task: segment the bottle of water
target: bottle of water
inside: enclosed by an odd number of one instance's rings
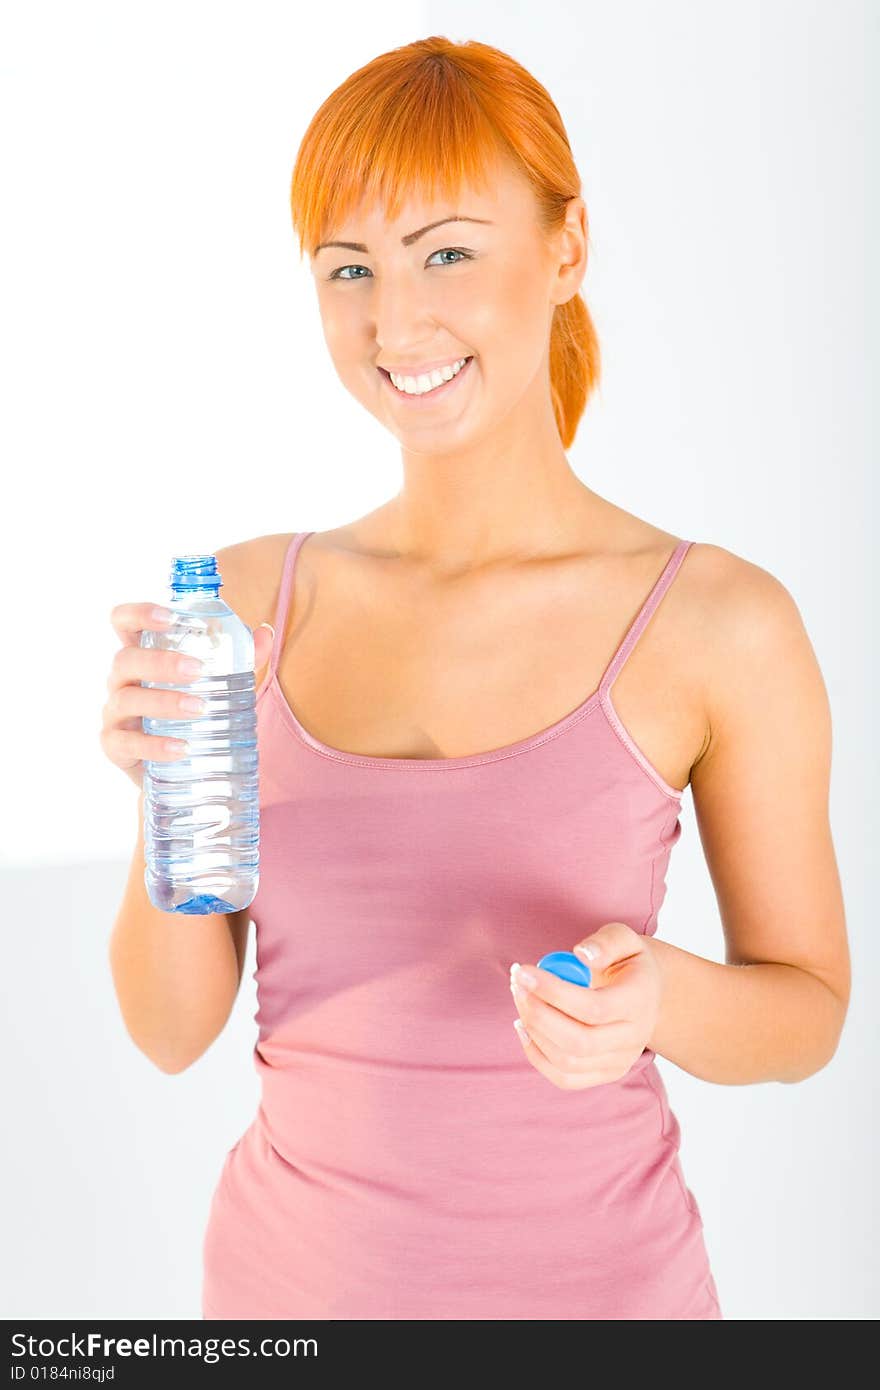
[[[169,629],[141,633],[140,646],[175,650],[206,662],[204,673],[190,685],[142,682],[148,688],[188,690],[207,701],[205,712],[183,719],[142,718],[143,732],[187,740],[188,754],[170,762],[143,760],[145,882],[152,905],[167,912],[190,914],[230,913],[251,905],[259,883],[259,807],[253,640],[251,631],[218,595],[222,582],[214,554],[195,554],[172,558],[170,610],[178,617]]]

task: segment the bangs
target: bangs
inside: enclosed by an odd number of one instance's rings
[[[300,146],[291,186],[291,208],[301,256],[310,254],[361,204],[380,207],[386,219],[395,220],[407,198],[448,199],[453,208],[466,186],[481,190],[490,186],[492,174],[505,154],[512,156],[469,84],[451,65],[434,61],[409,67],[400,86],[374,66],[354,75],[318,110]]]

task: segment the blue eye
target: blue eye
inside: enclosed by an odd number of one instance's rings
[[[473,259],[472,254],[457,248],[443,248],[429,257],[429,263],[435,256],[451,254],[466,260]],[[328,280],[347,279],[356,279],[365,278],[362,276],[343,276],[342,272],[349,269],[367,269],[363,266],[352,265],[341,267],[328,276]],[[458,264],[459,261],[447,261],[443,264],[450,265]]]

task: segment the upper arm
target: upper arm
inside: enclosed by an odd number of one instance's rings
[[[850,987],[850,964],[842,893],[829,820],[829,800],[832,734],[829,701],[820,668],[796,604],[785,586],[767,571],[714,547],[716,567],[709,600],[711,615],[705,696],[710,730],[708,745],[690,773],[696,820],[720,910],[728,963],[776,961],[801,967],[823,981],[847,1005]]]

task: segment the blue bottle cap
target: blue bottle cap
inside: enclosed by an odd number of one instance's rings
[[[537,962],[538,966],[556,975],[560,978],[585,987],[589,987],[591,983],[591,973],[590,968],[571,952],[561,951],[555,951],[545,955]]]

